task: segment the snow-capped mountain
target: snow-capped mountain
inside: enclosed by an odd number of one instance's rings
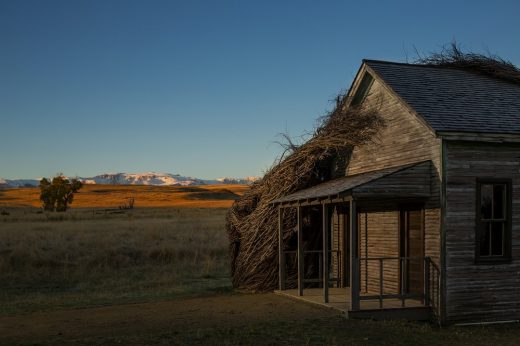
[[[98,175],[91,178],[79,178],[83,183],[90,184],[107,184],[130,185],[145,185],[168,186],[183,185],[181,186],[194,185],[204,185],[205,183],[203,180],[194,178],[181,176],[177,174],[148,172],[146,173],[119,173]]]
[[[86,178],[79,178],[79,180],[86,184],[96,184],[139,185],[170,186],[210,185],[221,184],[251,184],[260,178],[255,177],[237,178],[221,178],[208,180],[182,176],[177,174],[149,172],[145,173],[108,173]],[[39,179],[4,179],[0,178],[0,188],[34,187],[39,185]]]
[[[39,184],[39,180],[35,179],[13,179],[15,180],[9,179],[4,179],[0,178],[0,188],[4,187],[5,188],[31,187],[38,186]]]

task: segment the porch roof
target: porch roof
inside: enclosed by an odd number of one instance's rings
[[[321,200],[342,198],[349,197],[378,197],[382,198],[417,197],[428,197],[430,194],[430,161],[424,161],[416,163],[383,169],[339,178],[316,185],[309,188],[297,191],[291,194],[272,201],[271,204],[276,204],[280,205],[307,202],[311,200]]]

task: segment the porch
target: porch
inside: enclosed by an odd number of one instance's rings
[[[436,317],[439,308],[440,296],[440,272],[438,266],[428,257],[418,258],[396,257],[381,257],[377,258],[359,258],[353,270],[357,269],[360,281],[358,294],[353,294],[351,286],[345,286],[340,283],[337,271],[329,271],[329,285],[323,285],[323,279],[319,279],[324,270],[323,259],[319,261],[319,274],[314,279],[304,275],[299,285],[291,279],[287,279],[287,265],[283,263],[286,269],[282,277],[285,281],[275,293],[297,300],[319,305],[341,311],[349,318],[394,319],[423,320],[429,320]],[[410,276],[406,274],[410,267],[419,265],[423,266],[420,270],[424,284],[419,288],[411,289]],[[385,282],[385,278],[392,270],[392,262],[396,263],[400,271],[399,280],[400,285],[393,289],[391,283]],[[309,256],[322,258],[323,252],[319,251],[304,252],[303,259]],[[284,258],[295,256],[294,251],[285,251]],[[329,251],[330,258],[334,251]],[[376,281],[370,276],[377,276]]]
[[[315,288],[305,289],[305,295],[300,296],[297,289],[291,289],[280,291],[275,291],[276,294],[300,301],[330,308],[340,311],[348,318],[395,319],[426,320],[431,319],[431,311],[429,307],[425,307],[422,301],[415,299],[408,299],[404,308],[402,305],[402,301],[396,298],[383,300],[382,306],[378,301],[370,300],[362,300],[360,303],[360,310],[356,311],[350,310],[350,297],[351,295],[350,288],[329,288],[329,302],[325,303],[323,297],[323,290]]]
[[[279,285],[278,294],[344,311],[349,318],[392,318],[427,319],[438,313],[440,297],[440,272],[434,260],[424,253],[424,201],[429,195],[429,161],[421,163],[342,178],[327,182],[285,197],[274,202],[279,207]],[[296,225],[286,224],[291,217],[291,212],[296,221]]]

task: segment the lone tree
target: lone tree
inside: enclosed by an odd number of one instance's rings
[[[40,179],[40,199],[43,205],[43,209],[47,211],[52,211],[63,212],[67,210],[68,205],[72,203],[74,193],[78,191],[83,185],[78,179],[68,179],[61,174],[59,174],[50,180],[46,178]]]

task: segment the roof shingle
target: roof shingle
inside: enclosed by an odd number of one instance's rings
[[[366,64],[413,109],[436,131],[520,134],[520,85],[515,84],[465,70],[445,67],[396,63],[370,60],[365,60]]]
[[[376,180],[413,167],[421,163],[414,163],[401,166],[387,168],[379,170],[343,177],[328,181],[293,193],[270,202],[274,204],[279,203],[283,203],[299,201],[309,199],[329,197],[342,193]]]

